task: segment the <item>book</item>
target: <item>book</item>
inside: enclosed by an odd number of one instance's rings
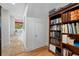
[[[51,44],[50,45],[50,50],[54,52],[55,52],[56,48],[56,46]]]
[[[68,24],[68,30],[69,34],[72,34],[73,32],[72,25],[70,24]]]
[[[78,35],[79,33],[79,23],[77,21],[76,25],[76,29]]]
[[[51,26],[51,30],[61,30],[61,25],[53,25],[55,26]]]
[[[68,33],[68,26],[69,25],[65,24],[61,26],[62,28],[62,33]]]
[[[62,20],[63,18],[62,22],[65,22],[77,20],[79,19],[79,9],[71,11],[70,11],[63,14],[62,15]]]
[[[79,19],[79,9],[77,9],[77,19]]]
[[[65,48],[63,50],[63,56],[72,56],[73,54],[71,51]]]
[[[61,29],[62,33],[66,33],[73,34],[79,34],[79,23],[72,23],[70,24],[65,24],[61,26]]]
[[[76,25],[75,23],[70,24],[72,25],[72,28],[73,34],[77,34]]]
[[[68,40],[67,35],[62,35],[62,42],[64,43],[68,43]]]
[[[58,18],[51,20],[51,24],[54,24],[61,23],[61,18]]]
[[[53,35],[53,32],[50,32],[50,37],[54,36]]]
[[[74,39],[71,39],[69,36],[67,42],[67,43],[71,45],[74,45]]]
[[[77,11],[73,10],[75,11],[71,11],[71,15],[69,16],[71,16],[71,20],[76,20],[76,13],[75,12]]]
[[[50,22],[52,25],[53,20],[51,20]]]

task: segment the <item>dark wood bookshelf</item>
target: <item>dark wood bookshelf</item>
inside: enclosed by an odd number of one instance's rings
[[[66,33],[62,33],[62,35],[68,35],[70,37],[74,38],[79,39],[79,34],[72,34]]]
[[[60,45],[57,45],[53,43],[49,43],[53,45],[54,45],[59,48],[62,49]]]
[[[61,32],[61,30],[50,30],[50,32],[54,32],[53,31],[57,32]]]
[[[52,24],[49,26],[60,25],[61,25],[61,23],[55,23],[57,24]]]
[[[73,23],[79,22],[79,18],[78,20],[74,20],[65,22],[61,22],[64,24]]]
[[[60,39],[62,38],[51,37],[49,38],[56,39]]]
[[[67,48],[68,49],[74,53],[78,55],[79,55],[79,47],[74,46],[69,44],[62,43],[63,47],[63,48]]]
[[[49,14],[50,19],[52,17],[56,17],[54,16],[60,15],[65,12],[69,11],[77,7],[79,7],[79,3],[74,3],[71,5],[63,7],[57,11],[53,13]]]
[[[65,48],[71,51],[73,54],[76,54],[79,55],[79,47],[68,44],[62,43],[62,35],[67,35],[68,37],[75,39],[76,42],[79,42],[79,34],[62,33],[62,30],[51,30],[51,27],[55,25],[64,25],[65,24],[79,23],[79,18],[73,20],[71,18],[69,18],[69,16],[71,17],[71,15],[67,14],[67,20],[64,19],[65,17],[63,17],[63,14],[71,12],[71,11],[74,11],[76,10],[79,9],[79,3],[73,3],[73,4],[67,5],[52,13],[51,14],[49,13],[49,47],[51,43],[52,45],[54,45],[54,46],[61,48],[62,52],[58,54],[58,53],[55,53],[56,55],[63,55],[63,50]],[[58,38],[55,38],[55,37],[50,37],[50,32],[60,32],[61,33],[61,38],[59,38],[59,39],[61,39],[61,43],[60,43],[61,45],[60,46],[57,46],[57,45],[50,42],[51,41],[51,38],[53,39],[58,39]],[[61,18],[62,21],[62,23],[51,24],[51,20],[55,20],[56,18]],[[50,52],[53,52],[53,51],[50,51]],[[77,17],[79,17],[78,15]],[[69,16],[68,15],[69,15]],[[79,29],[79,28],[78,29]],[[50,47],[49,48],[50,48]]]

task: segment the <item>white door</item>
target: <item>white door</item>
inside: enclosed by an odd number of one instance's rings
[[[44,28],[43,24],[39,23],[32,23],[30,24],[29,25],[29,29],[30,29],[29,33],[30,37],[29,38],[30,42],[29,47],[30,45],[31,50],[42,47],[42,45],[43,47],[45,43],[44,38]]]

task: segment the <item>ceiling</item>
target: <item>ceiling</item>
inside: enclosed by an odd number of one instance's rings
[[[67,4],[68,3],[27,3],[28,6],[28,11],[27,16],[30,17],[34,17],[44,19],[48,19],[48,12],[54,8],[58,8],[63,6]],[[17,3],[14,5],[11,3],[0,3],[1,6],[6,9],[10,11],[12,15],[13,14],[15,17],[19,18],[22,18],[26,4],[26,3]]]
[[[24,11],[25,7],[25,3],[18,3],[14,4],[10,3],[0,3],[1,6],[5,9],[9,10],[11,14],[17,18],[22,18]]]
[[[28,17],[33,17],[45,19],[48,19],[48,15],[49,11],[53,9],[53,8],[57,8],[62,7],[68,4],[69,3],[28,3],[29,7],[28,8],[28,15],[27,13]]]

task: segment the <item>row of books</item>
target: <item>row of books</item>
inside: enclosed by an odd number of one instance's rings
[[[50,32],[50,36],[55,38],[59,38],[57,39],[61,38],[61,32],[57,32],[53,31],[54,32]]]
[[[51,38],[50,42],[53,44],[58,45],[56,46],[60,46],[60,41],[61,43],[60,39],[57,39]]]
[[[51,30],[61,30],[61,25],[53,25],[55,26],[51,26]]]
[[[62,14],[62,22],[66,22],[70,21],[77,20],[79,19],[79,9],[71,11],[70,11],[66,13]]]
[[[73,45],[71,46],[79,47],[79,41],[78,43],[77,39],[73,39],[69,37],[66,35],[62,35],[62,42],[68,44]]]
[[[55,53],[56,47],[55,45],[50,44],[49,48],[50,47],[49,49],[53,52]]]
[[[55,24],[63,22],[61,20],[61,18],[57,18],[52,20],[51,19],[51,24]]]
[[[74,44],[75,39],[72,39],[66,35],[62,35],[62,42],[67,44],[67,43],[71,45],[75,45]]]
[[[63,50],[63,56],[78,56],[78,55],[73,53],[69,50],[65,48]]]
[[[61,54],[61,49],[57,47],[54,45],[50,44],[50,50],[54,52],[54,53]]]
[[[65,48],[63,50],[63,56],[72,56],[73,54],[71,51]]]
[[[62,31],[61,29],[62,33],[64,33],[75,34],[79,34],[79,22],[76,23],[66,24],[61,25]]]

